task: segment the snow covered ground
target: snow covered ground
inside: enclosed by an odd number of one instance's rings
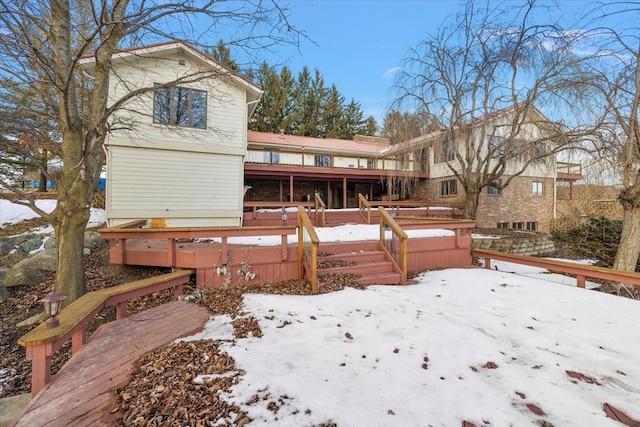
[[[459,426],[466,420],[478,426],[541,425],[542,419],[556,426],[621,426],[604,415],[603,404],[607,403],[640,420],[640,370],[636,367],[640,352],[640,302],[550,282],[547,275],[533,276],[514,267],[514,273],[481,269],[452,269],[422,273],[416,285],[403,287],[375,286],[363,291],[351,289],[315,296],[248,295],[244,297],[245,310],[259,320],[264,337],[240,339],[233,343],[229,317],[214,317],[200,338],[229,339],[225,349],[235,360],[237,368],[247,371],[227,399],[242,406],[254,420],[250,425],[299,426],[335,421],[339,426]],[[275,415],[266,405],[281,398],[285,403]],[[256,395],[267,398],[254,405],[242,405]],[[581,373],[584,379],[573,378]]]
[[[250,425],[303,426],[333,421],[342,426],[459,426],[466,420],[478,426],[540,425],[542,419],[556,426],[621,426],[605,416],[602,408],[605,402],[640,420],[640,371],[636,365],[640,356],[640,302],[577,288],[574,279],[537,268],[496,261],[497,269],[451,269],[424,273],[416,279],[416,285],[402,287],[376,286],[363,291],[351,289],[315,296],[245,295],[245,311],[258,319],[264,336],[234,340],[229,317],[215,316],[197,338],[226,339],[225,350],[235,359],[237,368],[247,371],[227,399],[240,405],[254,420]],[[361,240],[377,233],[377,226],[346,226],[318,230],[322,240]],[[26,208],[0,201],[0,225],[36,216]],[[92,209],[92,222],[104,221],[104,211]],[[276,414],[267,408],[270,401],[285,401]],[[256,395],[267,398],[252,405],[243,405]],[[42,201],[44,210],[54,209],[55,201]]]
[[[31,209],[27,206],[16,204],[4,199],[0,199],[0,227],[10,224],[17,223],[21,221],[38,217],[38,215]],[[99,226],[105,223],[106,217],[104,209],[91,208],[91,215],[87,227],[94,227]],[[39,200],[35,203],[39,208],[49,213],[55,209],[57,202],[56,200]],[[52,228],[49,230],[38,230],[39,233],[52,232]]]

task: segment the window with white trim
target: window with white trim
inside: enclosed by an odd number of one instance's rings
[[[153,118],[154,123],[196,128],[205,129],[207,124],[207,96],[206,91],[199,90],[176,86],[170,87],[158,87],[154,93]]]
[[[539,181],[533,181],[532,186],[532,192],[534,196],[542,196],[543,194],[543,182]]]

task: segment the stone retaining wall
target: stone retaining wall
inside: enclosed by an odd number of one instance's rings
[[[524,235],[521,237],[483,238],[479,238],[473,237],[472,242],[472,248],[492,250],[511,253],[519,255],[534,256],[544,256],[553,253],[555,249],[553,241],[549,234],[539,234],[537,235]]]

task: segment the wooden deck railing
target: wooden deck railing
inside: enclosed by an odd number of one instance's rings
[[[361,215],[368,225],[369,224],[371,223],[371,216],[370,212],[371,208],[371,205],[367,199],[360,193],[358,193],[358,208]]]
[[[192,270],[181,270],[175,272],[90,292],[82,296],[63,309],[58,316],[59,326],[54,328],[47,328],[44,322],[20,338],[19,344],[26,347],[26,357],[32,361],[32,397],[39,393],[50,380],[51,372],[51,355],[70,339],[72,340],[72,354],[76,353],[84,344],[86,340],[86,329],[88,322],[106,307],[116,306],[116,319],[127,317],[127,303],[131,299],[174,287],[176,297],[182,294],[184,284],[188,282]]]
[[[259,215],[258,209],[277,209],[296,208],[299,206],[304,206],[307,210],[308,214],[310,214],[312,209],[314,206],[313,202],[279,202],[257,201],[251,202],[244,202],[244,208],[252,209],[251,210],[254,219],[257,219]]]
[[[577,287],[585,288],[585,278],[595,278],[628,284],[636,286],[640,286],[640,273],[610,269],[602,267],[583,265],[562,261],[552,260],[488,250],[474,249],[472,254],[476,257],[484,258],[484,264],[485,268],[491,268],[491,259],[527,265],[573,275],[577,278]]]
[[[314,193],[315,207],[315,213],[316,225],[323,228],[326,224],[326,216],[325,218],[326,205],[318,193]]]
[[[299,279],[305,279],[305,271],[307,272],[306,276],[311,284],[312,293],[318,293],[319,289],[317,274],[317,259],[319,240],[312,223],[302,207],[299,207],[298,214],[298,267]]]
[[[176,266],[176,239],[217,238],[221,239],[222,254],[228,253],[228,238],[233,237],[281,235],[282,260],[284,261],[288,259],[287,236],[296,234],[296,225],[289,226],[257,226],[235,227],[213,227],[159,228],[108,228],[99,230],[102,238],[110,240],[112,250],[117,249],[120,253],[121,262],[126,265],[127,247],[126,240],[131,239],[155,239],[168,241],[167,254],[167,266]]]
[[[399,225],[383,207],[378,208],[380,219],[380,242],[396,264],[402,275],[402,282],[407,282],[407,242],[408,236]]]

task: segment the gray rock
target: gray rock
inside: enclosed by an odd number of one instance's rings
[[[39,324],[43,322],[46,318],[44,311],[34,315],[23,321],[17,324],[16,323],[16,327],[27,327]]]
[[[3,284],[8,287],[33,285],[42,282],[46,277],[42,270],[32,267],[26,267],[24,268],[15,266],[7,271],[3,279]]]
[[[1,303],[5,301],[9,298],[10,295],[6,287],[0,284],[0,303]]]
[[[55,249],[56,247],[56,239],[54,234],[53,234],[45,241],[44,246],[45,249]]]
[[[83,255],[87,256],[90,255],[91,255],[91,249],[86,247],[84,248],[83,249]]]
[[[85,248],[90,248],[88,249],[95,250],[103,241],[103,240],[98,232],[94,231],[85,231],[84,236],[84,244]]]
[[[23,408],[28,404],[31,399],[30,393],[23,394],[0,399],[0,427],[4,427],[10,425],[12,421],[15,417],[19,415]]]
[[[26,242],[35,238],[35,237],[39,237],[39,235],[34,233],[28,233],[16,236],[15,236],[8,238],[8,242],[14,246],[18,246]]]
[[[16,247],[14,245],[8,242],[8,239],[3,238],[1,239],[0,240],[0,256],[8,254]]]
[[[32,251],[39,249],[42,245],[42,241],[44,240],[43,236],[35,234],[29,239],[18,245],[18,252],[29,253]]]
[[[12,268],[35,268],[40,270],[51,271],[56,271],[57,267],[57,253],[55,249],[45,249],[15,264]]]

